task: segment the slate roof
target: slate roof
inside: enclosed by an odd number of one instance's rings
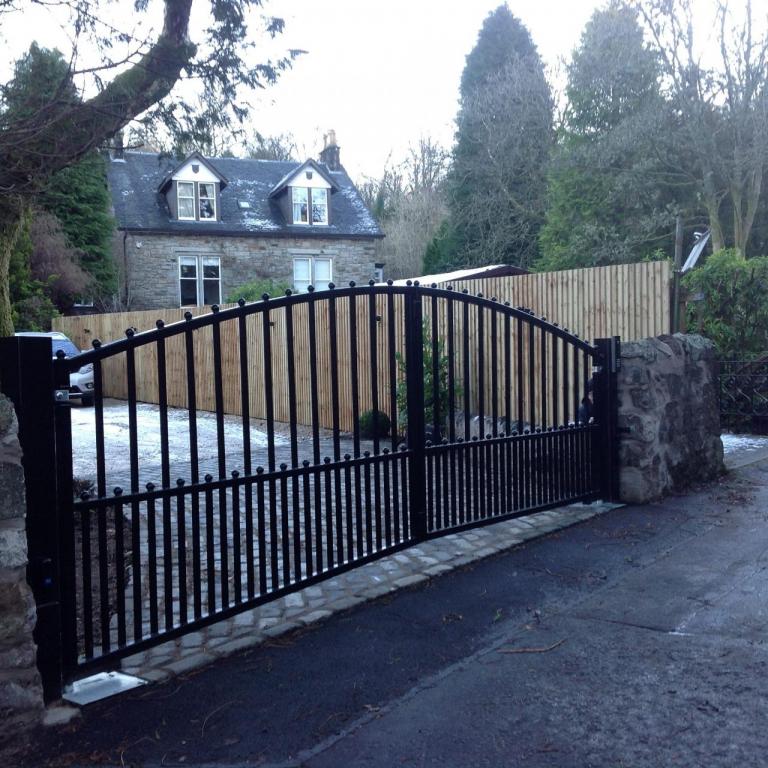
[[[287,175],[299,169],[304,163],[293,162],[227,158],[209,158],[210,164],[228,179],[229,184],[221,191],[220,220],[200,222],[172,220],[164,196],[158,192],[158,187],[167,174],[179,165],[179,161],[164,155],[141,152],[124,152],[124,161],[108,160],[108,177],[118,229],[151,233],[219,235],[223,236],[320,237],[383,237],[382,232],[345,171],[330,171],[323,164],[318,164],[339,189],[331,197],[331,224],[327,226],[287,225],[277,202],[269,197],[270,191]],[[243,210],[239,207],[239,201],[247,201],[251,208]]]

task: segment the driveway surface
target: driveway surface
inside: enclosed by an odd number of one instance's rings
[[[106,487],[111,491],[115,484],[127,489],[130,485],[130,449],[128,406],[125,400],[105,399],[103,411]],[[140,488],[148,482],[161,484],[161,428],[159,407],[153,404],[139,403],[136,409],[137,426],[136,445]],[[71,410],[73,460],[73,475],[80,480],[96,481],[96,432],[94,407],[78,407]],[[180,477],[189,482],[191,477],[190,454],[190,427],[189,410],[181,408],[168,408],[169,465],[172,481]],[[201,478],[208,472],[218,478],[218,439],[216,414],[208,411],[196,411],[198,473]],[[235,468],[242,473],[244,468],[243,429],[241,416],[225,415],[223,419],[223,437],[228,475]],[[267,422],[260,419],[250,419],[251,466],[268,466],[267,447],[268,443]],[[276,466],[284,462],[291,465],[290,427],[287,423],[273,422]],[[311,428],[297,425],[299,461],[312,458]],[[321,457],[334,455],[333,432],[322,428],[319,432]],[[340,437],[340,454],[354,454],[352,435],[343,432]],[[362,439],[360,443],[360,452],[373,449],[373,442]]]
[[[720,483],[654,505],[622,508],[329,619],[324,623],[218,662],[203,670],[90,706],[71,726],[41,732],[23,765],[224,766],[443,766],[605,766],[610,768],[652,766],[765,766],[768,757],[768,461],[739,468]]]

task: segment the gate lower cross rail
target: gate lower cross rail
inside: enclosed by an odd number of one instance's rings
[[[128,329],[126,337],[71,358],[52,359],[49,339],[2,339],[2,384],[18,408],[28,490],[29,574],[38,606],[39,663],[48,699],[58,698],[64,685],[92,671],[114,667],[120,659],[426,539],[567,504],[616,497],[616,373],[619,339],[601,339],[593,346],[526,309],[448,288],[352,284],[348,287],[268,299],[206,314],[140,334]],[[64,398],[71,372],[90,364],[94,370],[92,489],[75,497],[70,404]],[[217,426],[213,465],[207,469],[201,455],[198,407],[210,401]],[[149,380],[154,385],[157,444],[147,450],[140,393]],[[123,408],[127,438],[110,428],[105,412]],[[182,381],[184,409],[171,408],[169,394]],[[113,462],[116,450],[127,457],[127,471],[121,476]],[[105,398],[119,383],[124,401]],[[239,415],[235,432],[225,413]],[[282,442],[278,417],[288,423]],[[179,439],[186,449],[179,465]]]

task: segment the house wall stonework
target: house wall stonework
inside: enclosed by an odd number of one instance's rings
[[[293,256],[320,256],[332,258],[333,281],[338,285],[345,285],[351,280],[361,283],[374,278],[375,252],[375,241],[371,239],[289,238],[158,235],[147,235],[136,233],[125,236],[124,253],[122,237],[119,243],[122,268],[128,305],[134,310],[179,307],[179,255],[219,256],[221,260],[221,289],[222,301],[239,286],[256,279],[269,278],[293,284]]]
[[[723,456],[717,395],[717,367],[714,344],[698,335],[675,334],[625,343],[621,347],[621,368],[618,375],[620,446],[620,498],[626,503],[645,503],[715,478],[724,472]]]

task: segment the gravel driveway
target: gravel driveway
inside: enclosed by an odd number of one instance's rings
[[[105,459],[108,491],[118,485],[127,489],[130,485],[129,420],[127,403],[121,400],[105,399],[104,404]],[[160,414],[158,405],[139,403],[137,407],[137,446],[141,489],[148,481],[159,485],[161,480],[161,451]],[[76,407],[72,409],[73,472],[76,478],[96,481],[95,408]],[[169,460],[172,482],[181,477],[188,483],[191,477],[189,423],[188,410],[179,408],[168,408]],[[218,478],[218,452],[216,416],[212,412],[198,411],[196,421],[199,477],[208,473]],[[243,430],[241,416],[224,415],[224,432],[227,476],[234,470],[243,471]],[[267,466],[267,426],[264,420],[251,419],[250,426],[252,467]],[[283,462],[291,465],[289,424],[274,422],[276,466]],[[299,462],[312,458],[311,429],[305,426],[297,426]],[[332,431],[320,430],[321,457],[333,455]],[[354,452],[351,435],[343,434],[341,438],[341,454]],[[373,448],[369,442],[361,441],[361,450]]]

